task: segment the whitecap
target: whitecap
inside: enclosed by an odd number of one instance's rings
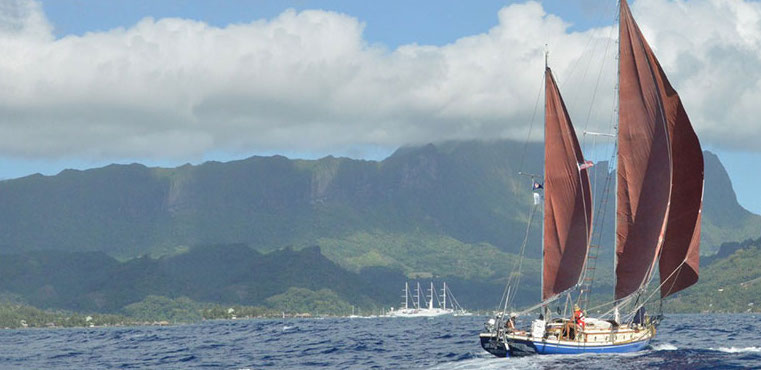
[[[652,345],[653,350],[658,351],[673,351],[678,349],[675,345],[668,343],[664,343],[662,344]]]
[[[761,347],[756,347],[752,346],[750,347],[720,347],[716,349],[711,348],[714,350],[729,353],[747,353],[745,352],[761,353]]]
[[[462,361],[442,363],[431,367],[430,369],[440,370],[438,369],[471,370],[489,370],[493,369],[497,370],[530,369],[542,369],[550,367],[555,367],[554,363],[559,359],[566,356],[560,355],[554,356],[536,356],[516,357],[500,358],[489,355],[480,355],[478,357]]]

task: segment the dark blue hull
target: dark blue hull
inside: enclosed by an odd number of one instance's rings
[[[497,357],[509,357],[508,349],[504,342],[500,340],[495,336],[487,335],[489,334],[485,333],[480,336],[480,343],[483,349]]]
[[[570,344],[548,343],[543,341],[539,341],[512,339],[508,340],[509,351],[510,355],[516,356],[520,356],[538,354],[561,354],[604,353],[625,353],[641,351],[647,347],[650,341],[650,338],[644,340],[622,344],[600,345],[591,345],[583,343],[575,344]]]

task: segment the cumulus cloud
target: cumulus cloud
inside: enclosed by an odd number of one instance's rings
[[[220,28],[189,19],[144,19],[130,27],[56,39],[38,3],[20,0],[0,1],[0,155],[21,158],[197,158],[212,151],[332,153],[360,147],[390,147],[452,139],[481,138],[525,138],[541,88],[544,43],[550,43],[551,60],[577,127],[604,130],[609,126],[614,104],[616,31],[613,26],[570,33],[568,23],[556,15],[547,14],[538,2],[511,5],[498,12],[499,24],[486,33],[462,38],[444,46],[404,45],[392,50],[365,42],[362,22],[350,16],[326,11],[286,11],[274,18]],[[702,142],[719,147],[741,147],[756,150],[761,127],[754,118],[761,114],[761,4],[747,1],[709,0],[637,0],[632,6],[636,17],[685,102]],[[540,100],[534,121],[536,133],[542,117]]]

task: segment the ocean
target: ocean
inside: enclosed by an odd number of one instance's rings
[[[757,314],[667,315],[649,349],[639,353],[616,355],[537,356],[519,358],[495,358],[481,349],[477,337],[487,317],[391,318],[357,318],[209,321],[197,324],[162,327],[131,327],[4,330],[0,332],[0,369],[50,369],[157,368],[161,369],[211,367],[235,369],[284,368],[361,368],[506,369],[538,369],[567,367],[601,369],[639,369],[651,367],[681,369],[761,368],[761,315]]]

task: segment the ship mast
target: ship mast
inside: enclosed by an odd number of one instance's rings
[[[430,291],[430,298],[428,306],[429,310],[433,310],[433,306],[434,292],[435,294],[433,282],[431,280]]]
[[[417,282],[416,297],[416,308],[419,309],[420,309],[420,286],[419,282]]]
[[[541,243],[542,257],[544,259],[545,252],[544,248],[545,248],[544,238],[545,238],[544,222],[545,218],[545,208],[546,207],[542,206],[542,225],[541,229],[542,233]],[[544,301],[543,293],[544,281],[544,262],[541,263],[540,286],[540,302]],[[545,303],[542,307],[541,311],[545,319],[549,319],[548,315],[549,313],[548,304]],[[548,44],[545,44],[545,72],[548,67],[548,59],[549,53]],[[547,125],[545,121],[544,128],[544,136],[545,144],[546,146]],[[546,179],[546,166],[547,165],[543,166],[542,179]],[[544,110],[546,113],[547,109],[547,102],[545,97]],[[544,162],[548,159],[544,158]],[[545,120],[546,122],[546,115]],[[546,95],[546,89],[545,92]]]
[[[446,282],[444,282],[443,285],[443,309],[446,310]]]
[[[405,291],[404,289],[405,294],[405,298],[404,307],[406,311],[408,308],[408,301],[409,291],[408,282],[405,282]]]

